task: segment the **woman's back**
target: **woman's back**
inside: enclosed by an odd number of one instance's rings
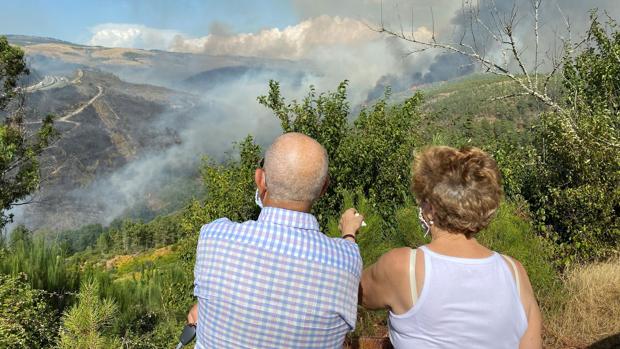
[[[521,339],[527,328],[527,319],[514,278],[505,260],[497,252],[486,258],[460,258],[441,255],[423,246],[424,260],[424,279],[422,292],[413,307],[403,314],[397,315],[390,312],[389,319],[391,341],[396,348],[518,348]]]
[[[396,348],[503,348],[540,349],[542,345],[541,314],[526,271],[521,264],[510,258],[505,258],[477,242],[475,236],[489,225],[499,207],[502,195],[500,172],[494,160],[481,149],[468,147],[458,149],[434,145],[416,154],[413,169],[412,191],[419,205],[418,219],[426,235],[430,234],[431,242],[414,255],[410,248],[395,248],[384,254],[363,272],[360,285],[361,302],[364,307],[371,309],[390,309],[390,336]],[[418,301],[418,288],[421,292]]]

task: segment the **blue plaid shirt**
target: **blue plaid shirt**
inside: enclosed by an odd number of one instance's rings
[[[196,348],[342,348],[345,334],[355,328],[357,305],[357,295],[362,263],[357,245],[346,240],[329,238],[320,232],[317,220],[311,214],[271,207],[264,207],[257,221],[238,223],[222,218],[202,227],[198,243],[195,271],[195,295],[198,299],[199,311]]]

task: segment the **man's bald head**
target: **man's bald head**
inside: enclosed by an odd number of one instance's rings
[[[328,157],[325,148],[315,140],[305,135],[298,133],[287,133],[278,137],[268,149],[265,155],[264,169],[267,189],[272,199],[305,202],[314,202],[321,194],[327,178],[328,168]]]

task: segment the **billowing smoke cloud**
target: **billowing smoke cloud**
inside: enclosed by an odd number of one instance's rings
[[[299,59],[304,58],[306,54],[318,47],[331,46],[353,46],[377,39],[377,34],[368,29],[366,25],[360,21],[339,17],[322,16],[305,20],[296,25],[287,27],[281,30],[277,28],[265,29],[255,33],[233,34],[229,35],[211,34],[202,38],[185,40],[178,35],[170,50],[177,51],[202,52],[217,55],[259,56],[263,57],[289,59]]]
[[[323,15],[315,18],[305,20],[293,26],[289,26],[283,29],[273,28],[265,29],[255,33],[233,34],[231,28],[225,24],[216,21],[210,25],[210,34],[204,37],[192,38],[175,31],[149,28],[142,25],[122,24],[106,24],[97,26],[92,29],[93,35],[87,44],[111,47],[116,47],[167,50],[181,52],[207,53],[213,55],[226,55],[288,59],[303,59],[307,53],[318,47],[331,46],[354,46],[378,39],[378,34],[370,30],[366,24],[360,21],[344,17],[332,17]]]
[[[403,42],[396,40],[389,40],[370,28],[378,26],[366,20],[335,16],[320,15],[316,17],[306,19],[295,25],[282,29],[274,28],[266,29],[253,33],[232,34],[230,28],[221,23],[212,23],[209,35],[199,38],[191,38],[178,33],[171,38],[171,32],[153,29],[123,25],[113,28],[111,24],[101,27],[101,32],[95,31],[90,43],[97,42],[103,45],[102,41],[94,38],[112,38],[107,42],[131,43],[130,47],[153,41],[155,36],[162,35],[160,47],[166,46],[169,51],[203,53],[212,55],[256,57],[302,61],[317,78],[312,83],[320,89],[332,89],[341,81],[347,79],[351,81],[353,103],[362,103],[381,94],[386,85],[378,82],[388,82],[403,89],[417,83],[439,81],[429,75],[438,69],[445,70],[452,67],[435,67],[429,72],[436,51],[419,54],[413,59],[405,55],[407,49]],[[430,40],[432,33],[427,26],[414,27],[414,33],[418,38]],[[411,76],[426,76],[421,81],[411,80]],[[457,73],[450,76],[462,75],[465,71],[456,69]],[[369,96],[369,90],[375,91]]]

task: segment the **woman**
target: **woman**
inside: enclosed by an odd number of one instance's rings
[[[412,189],[420,206],[420,221],[427,233],[431,233],[431,242],[416,249],[397,248],[383,255],[375,264],[364,270],[360,287],[361,301],[364,307],[371,309],[389,308],[389,336],[395,348],[541,348],[541,315],[526,272],[520,263],[510,257],[504,256],[490,250],[475,239],[476,234],[488,225],[499,205],[502,193],[497,165],[487,154],[476,148],[429,147],[417,156],[414,164]],[[347,227],[352,216],[345,214],[340,224]]]

